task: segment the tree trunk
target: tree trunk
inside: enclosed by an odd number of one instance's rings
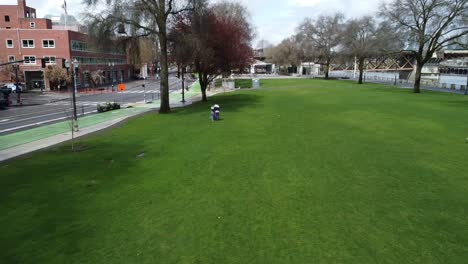
[[[359,63],[358,61],[359,65],[358,64],[359,72],[359,77],[358,84],[362,84],[363,82],[364,65],[364,60],[363,58],[359,58]]]
[[[207,101],[206,91],[208,83],[208,78],[207,74],[204,74],[199,72],[199,79],[202,95],[202,101],[205,102]]]
[[[206,86],[205,89],[202,89],[202,102],[207,102],[206,90]]]
[[[413,91],[415,93],[420,93],[420,87],[421,77],[422,67],[423,67],[422,63],[418,62],[417,63],[416,68],[415,79]]]
[[[160,28],[159,39],[161,54],[161,59],[160,57],[161,62],[160,83],[160,106],[159,113],[170,113],[171,111],[169,101],[169,89],[168,68],[168,64],[167,43],[167,39],[165,26]]]
[[[329,79],[329,71],[330,61],[327,59],[325,66],[325,79]]]

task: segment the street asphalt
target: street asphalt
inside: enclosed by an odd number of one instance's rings
[[[64,120],[71,117],[73,111],[71,95],[62,94],[57,100],[51,100],[43,104],[11,107],[5,110],[0,110],[0,135],[4,135]],[[79,117],[96,113],[97,105],[109,102],[116,102],[122,105],[139,102],[156,100],[159,99],[159,80],[141,80],[125,84],[127,89],[123,92],[106,92],[94,94],[88,94],[80,93],[76,99],[77,113]],[[169,76],[170,92],[176,93],[180,91],[181,87],[180,80],[174,76]],[[145,83],[145,87],[141,86]],[[13,100],[15,95],[13,94]]]

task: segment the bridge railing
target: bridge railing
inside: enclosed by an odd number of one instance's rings
[[[467,87],[467,82],[468,76],[463,76],[441,75],[440,77],[431,79],[427,78],[423,78],[421,81],[421,85],[428,88],[434,89],[438,89],[455,90],[464,91]],[[363,81],[380,83],[389,84],[397,84],[414,85],[414,79],[401,79],[397,74],[390,72],[386,73],[380,72],[364,72]],[[354,73],[353,71],[332,71],[329,75],[334,78],[343,78],[353,80],[357,80],[359,76],[358,72]]]

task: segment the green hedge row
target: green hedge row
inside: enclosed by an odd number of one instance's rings
[[[100,113],[114,110],[119,109],[120,109],[120,104],[113,102],[115,103],[111,103],[99,104],[97,106],[97,111]]]

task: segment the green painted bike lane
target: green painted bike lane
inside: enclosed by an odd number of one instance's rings
[[[0,136],[0,150],[11,148],[20,145],[36,141],[71,131],[71,122],[68,120],[60,122],[5,135]],[[126,108],[82,117],[78,119],[78,124],[80,128],[86,128],[101,123],[138,114],[159,106],[160,102],[158,99],[149,104],[143,105],[130,108]],[[197,81],[191,86],[189,91],[185,93],[185,98],[188,99],[200,94],[200,87]],[[181,93],[172,93],[170,96],[170,104],[179,103],[182,97]]]

